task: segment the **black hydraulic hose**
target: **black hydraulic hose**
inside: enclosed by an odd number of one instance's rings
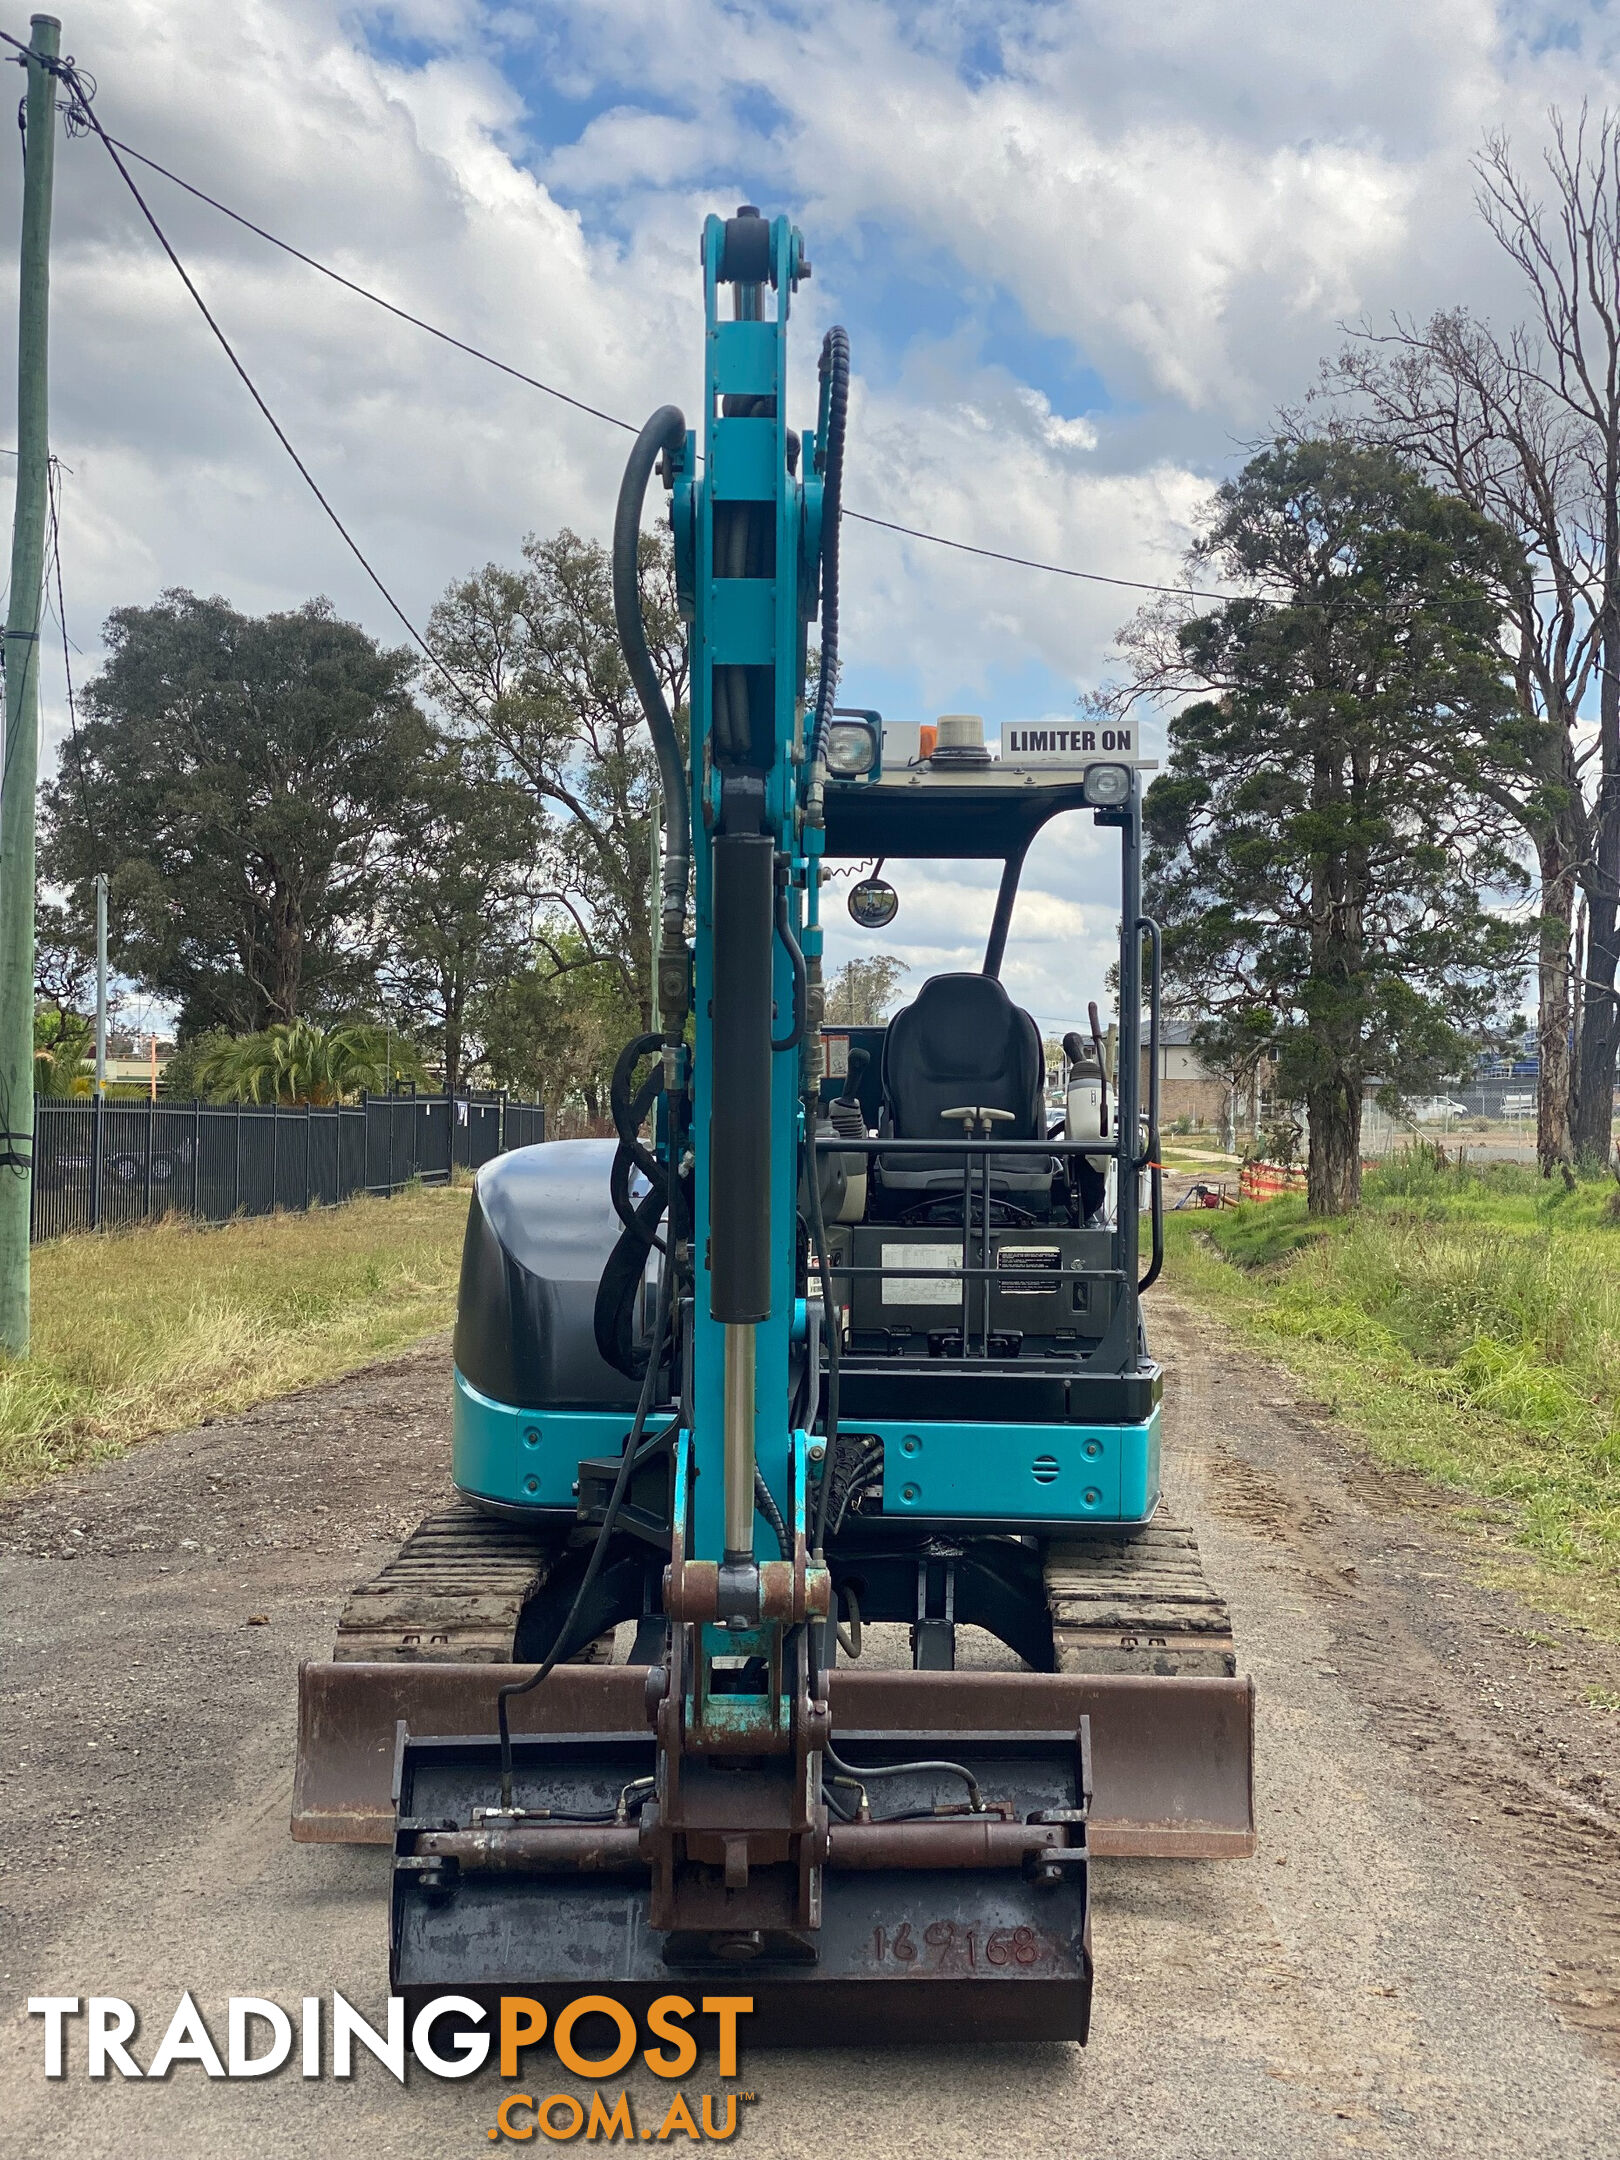
[[[640,1126],[663,1084],[661,1073],[656,1067],[632,1098],[630,1083],[634,1068],[641,1058],[663,1050],[663,1037],[649,1032],[634,1038],[619,1054],[610,1082],[610,1111],[621,1147],[628,1153],[636,1168],[655,1185],[664,1184],[669,1172],[643,1145],[640,1138]]]
[[[642,1380],[631,1430],[626,1440],[616,1481],[579,1588],[547,1658],[526,1680],[501,1687],[497,1695],[500,1760],[501,1810],[510,1813],[513,1808],[513,1771],[508,1699],[529,1693],[544,1683],[558,1662],[608,1553],[611,1533],[630,1486],[662,1357],[671,1312],[672,1264],[666,1252],[659,1274],[655,1320],[647,1366]]]
[[[642,511],[648,483],[660,453],[676,456],[684,446],[687,429],[683,412],[671,404],[657,410],[641,429],[625,468],[616,510],[612,556],[612,583],[615,618],[625,661],[648,724],[659,769],[666,836],[662,904],[666,935],[678,941],[683,935],[690,863],[690,809],[686,768],[672,716],[649,651],[641,606],[639,578],[639,545]]]
[[[833,1297],[820,1188],[820,1162],[815,1146],[817,1105],[808,1097],[805,1104],[808,1159],[805,1182],[811,1234],[816,1252],[824,1315],[822,1335],[827,1347],[828,1377],[822,1474],[816,1498],[813,1551],[818,1561],[822,1559],[838,1441],[840,1371],[839,1317]]]
[[[633,1040],[619,1055],[610,1084],[610,1109],[618,1137],[609,1180],[610,1199],[616,1214],[634,1243],[664,1252],[664,1243],[656,1234],[657,1224],[668,1207],[673,1218],[674,1172],[645,1149],[640,1140],[640,1126],[663,1088],[662,1064],[654,1065],[632,1099],[629,1092],[631,1075],[641,1056],[661,1048],[661,1038],[648,1033]],[[615,1273],[619,1278],[620,1302],[628,1305],[640,1270],[620,1267],[624,1242],[621,1238],[604,1274]],[[633,1168],[646,1177],[652,1190],[638,1201],[631,1198],[630,1177]],[[612,1332],[626,1323],[618,1311],[598,1324]],[[630,1370],[609,1354],[605,1341],[599,1338],[599,1347],[608,1361]]]
[[[792,1006],[793,1016],[790,1032],[783,1038],[771,1038],[772,1052],[783,1052],[796,1048],[803,1039],[806,1021],[808,979],[805,957],[794,934],[790,917],[787,882],[784,878],[778,881],[775,900],[775,928],[791,963],[793,980]]]
[[[605,1362],[631,1379],[639,1382],[644,1370],[635,1345],[635,1313],[644,1283],[647,1254],[655,1248],[661,1255],[668,1251],[668,1238],[660,1239],[656,1233],[667,1203],[661,1189],[653,1188],[632,1208],[599,1278],[592,1313],[593,1332],[598,1350]],[[621,1152],[615,1156],[615,1171],[627,1160]]]
[[[869,1489],[875,1472],[881,1468],[883,1460],[882,1445],[880,1441],[876,1446],[867,1450],[854,1465],[841,1490],[835,1515],[831,1527],[831,1534],[836,1538],[857,1495]]]
[[[615,1213],[625,1228],[645,1243],[649,1242],[662,1250],[662,1241],[647,1231],[649,1220],[655,1227],[667,1204],[668,1195],[662,1179],[639,1201],[631,1199],[630,1178],[635,1165],[630,1152],[621,1145],[616,1148],[610,1172],[610,1197]],[[655,1198],[657,1205],[650,1218],[645,1211],[647,1201]]]
[[[756,1461],[754,1477],[756,1505],[759,1512],[765,1516],[776,1537],[781,1557],[787,1560],[793,1558],[793,1546],[780,1510]]]
[[[818,444],[818,458],[823,480],[821,539],[821,640],[816,706],[808,760],[813,768],[824,756],[826,727],[833,707],[838,670],[839,610],[839,532],[850,369],[849,339],[843,326],[834,326],[825,334],[818,371],[828,388],[828,419],[825,444]]]
[[[966,1766],[944,1759],[929,1759],[866,1767],[851,1766],[837,1754],[829,1743],[823,1743],[823,1759],[845,1778],[863,1785],[866,1781],[901,1775],[948,1775],[962,1779],[968,1788],[970,1810],[975,1813],[986,1812],[982,1794],[973,1773]]]

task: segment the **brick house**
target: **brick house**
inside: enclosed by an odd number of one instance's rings
[[[1270,1066],[1264,1060],[1254,1079],[1234,1088],[1231,1077],[1212,1070],[1203,1063],[1192,1043],[1195,1022],[1166,1016],[1161,1023],[1159,1049],[1160,1116],[1162,1127],[1169,1128],[1182,1119],[1220,1135],[1230,1123],[1239,1135],[1253,1129],[1258,1113],[1258,1095],[1265,1092]],[[1149,1077],[1149,1046],[1144,1042],[1142,1054],[1142,1082],[1144,1103]]]

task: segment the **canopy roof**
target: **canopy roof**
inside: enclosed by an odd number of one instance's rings
[[[1055,815],[1085,806],[1082,772],[995,765],[966,773],[906,768],[874,784],[829,782],[825,793],[826,854],[833,857],[942,858],[1004,859],[1021,857],[1035,833]]]

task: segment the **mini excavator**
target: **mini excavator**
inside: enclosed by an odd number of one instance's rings
[[[615,1137],[515,1149],[480,1170],[471,1201],[454,1344],[453,1506],[428,1520],[344,1609],[333,1659],[302,1667],[294,1836],[392,1844],[391,1980],[408,2001],[521,1993],[555,2009],[588,1989],[639,2013],[668,1988],[745,1990],[761,2043],[1086,2039],[1093,1983],[1088,1872],[1093,1856],[1239,1857],[1253,1851],[1252,1692],[1191,1534],[1160,1509],[1160,1369],[1148,1355],[1140,1302],[1163,1257],[1157,1130],[1158,931],[1142,913],[1140,773],[1128,730],[1014,731],[994,757],[972,717],[887,729],[876,712],[837,706],[840,508],[850,371],[844,331],[825,336],[813,432],[787,426],[791,300],[811,271],[796,227],[748,206],[704,225],[705,382],[700,430],[666,405],[637,436],[616,508],[612,585],[623,654],[656,750],[665,814],[656,1029],[625,1046],[611,1087]],[[1119,1045],[1110,1076],[1097,1025],[1065,1038],[1067,1116],[1049,1125],[1041,1034],[999,979],[1024,858],[1037,832],[1077,810],[1120,837]],[[1000,883],[982,969],[934,977],[881,1031],[824,1027],[821,906],[828,870],[878,858],[999,861]],[[640,615],[636,548],[655,471],[666,494],[691,665],[689,753],[662,694]],[[962,1629],[987,1630],[1011,1669],[957,1668]],[[850,912],[877,925],[893,892],[864,878]],[[875,1670],[873,1627],[911,1659]],[[820,620],[820,670],[807,697],[807,631]]]

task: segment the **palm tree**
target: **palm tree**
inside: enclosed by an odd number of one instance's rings
[[[78,1014],[56,1013],[35,1016],[34,1092],[37,1097],[62,1098],[89,1095],[92,1084],[92,1067],[85,1061],[90,1036],[87,1024]]]
[[[383,1092],[395,1081],[425,1082],[427,1076],[415,1044],[370,1021],[347,1021],[330,1028],[302,1018],[222,1043],[199,1064],[198,1084],[214,1101],[330,1105],[351,1100],[363,1092]]]

